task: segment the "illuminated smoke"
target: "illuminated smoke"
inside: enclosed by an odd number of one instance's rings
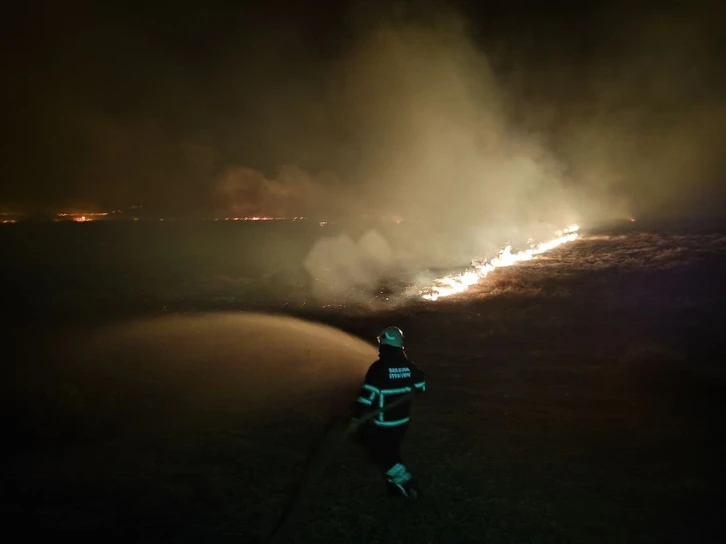
[[[386,239],[378,231],[369,231],[356,242],[349,235],[327,236],[318,240],[308,254],[303,264],[306,270],[314,280],[312,293],[318,298],[330,300],[349,295],[357,289],[372,290],[382,278],[391,271],[396,260],[395,252]]]

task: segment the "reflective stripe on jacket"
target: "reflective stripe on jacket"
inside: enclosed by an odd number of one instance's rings
[[[423,392],[426,386],[423,372],[410,360],[406,356],[404,351],[399,349],[386,349],[382,346],[380,358],[372,364],[367,373],[355,406],[354,419],[359,419],[368,412],[385,406],[414,391]],[[370,423],[383,427],[392,427],[402,425],[409,422],[411,402],[407,401],[377,415]]]

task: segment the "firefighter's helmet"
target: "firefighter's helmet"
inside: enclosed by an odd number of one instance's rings
[[[397,327],[391,326],[384,329],[377,338],[380,345],[386,345],[401,349],[404,349],[404,336],[402,331]]]

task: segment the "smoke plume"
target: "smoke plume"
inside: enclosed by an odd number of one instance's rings
[[[722,183],[726,165],[720,148],[726,134],[726,106],[721,35],[724,19],[709,2],[653,9],[617,3],[567,8],[571,17],[554,17],[556,7],[519,9],[462,3],[461,9],[444,8],[435,3],[358,3],[317,10],[290,5],[285,9],[253,7],[203,16],[181,5],[172,25],[166,12],[150,7],[140,14],[111,5],[93,11],[84,3],[61,10],[50,5],[28,18],[44,40],[13,34],[15,48],[4,58],[16,77],[6,90],[15,106],[10,119],[15,138],[6,150],[9,180],[0,196],[10,203],[94,202],[105,208],[142,202],[146,207],[204,216],[266,215],[332,221],[401,219],[401,228],[338,232],[312,249],[304,265],[321,282],[374,284],[385,271],[408,266],[440,267],[464,265],[473,257],[489,256],[504,244],[549,237],[553,231],[575,221],[584,225],[612,218],[690,215],[720,211],[726,198]],[[196,36],[190,51],[186,36]]]

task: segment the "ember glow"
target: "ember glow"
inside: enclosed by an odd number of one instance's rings
[[[510,266],[520,262],[531,260],[536,256],[551,250],[559,246],[578,239],[579,225],[572,225],[555,233],[555,238],[532,246],[527,249],[513,253],[511,245],[506,247],[497,256],[489,261],[472,261],[472,267],[462,273],[453,274],[436,279],[431,287],[421,292],[421,297],[427,300],[435,301],[443,297],[459,294],[467,290],[470,286],[475,285],[485,278],[493,271],[498,268]]]

